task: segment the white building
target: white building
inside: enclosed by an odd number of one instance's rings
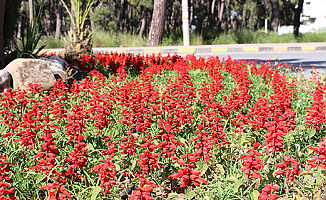
[[[319,31],[326,30],[326,0],[306,0],[304,1],[303,10],[300,20],[302,24],[300,27],[299,32],[302,33]],[[293,26],[283,26],[278,28],[278,33],[279,35],[293,32]]]

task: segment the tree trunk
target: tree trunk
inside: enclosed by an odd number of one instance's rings
[[[190,8],[190,17],[189,21],[190,29],[191,30],[192,23],[193,19],[193,0],[190,0],[190,5],[191,3]]]
[[[65,18],[63,14],[62,19],[62,23],[63,35],[66,37],[68,29],[66,23],[65,22]]]
[[[154,5],[151,26],[148,39],[147,46],[151,47],[159,45],[162,42],[164,30],[165,20],[165,16],[166,0],[154,0]]]
[[[21,39],[23,33],[24,27],[23,29],[24,24],[23,22],[25,15],[25,1],[23,0],[21,3],[20,13],[21,13],[19,20],[17,34],[17,38],[20,39]]]
[[[119,30],[122,31],[124,29],[123,22],[125,14],[125,8],[124,3],[125,5],[125,0],[121,0],[120,10],[119,25]]]
[[[228,31],[231,27],[231,0],[228,0],[227,3],[228,10],[227,15],[227,29]]]
[[[146,22],[146,12],[145,14],[146,10],[144,10],[142,14],[143,18],[142,16],[141,23],[141,25],[139,35],[144,35],[144,33]]]
[[[34,23],[34,17],[33,4],[33,0],[29,0],[29,15],[30,23],[33,27]]]
[[[57,11],[57,15],[56,20],[57,18],[56,25],[56,29],[55,38],[57,39],[59,38],[61,33],[62,17],[62,5],[63,7],[61,0],[59,0],[58,3]]]
[[[51,0],[49,1],[50,5],[49,9],[50,21],[50,33],[48,34],[52,34],[55,30],[56,31],[55,11],[55,1],[53,0]]]
[[[38,24],[38,29],[39,33],[43,33],[44,31],[42,25],[41,15],[43,12],[43,10],[41,14],[40,12],[40,8],[41,9],[39,5],[38,4],[37,0],[35,0],[34,2],[35,14],[37,15],[34,15],[38,18],[36,20]]]
[[[271,26],[271,30],[273,31],[277,31],[278,29],[280,14],[279,4],[279,0],[272,0],[272,13]]]
[[[239,7],[238,14],[238,18],[236,22],[236,26],[237,30],[240,30],[242,26],[243,20],[243,6],[245,2],[245,0],[241,0]]]
[[[130,25],[130,17],[129,19],[130,8],[131,8],[128,1],[125,1],[125,12],[126,10],[125,15],[125,32],[129,33]]]
[[[0,69],[4,68],[5,67],[5,63],[4,48],[3,32],[4,28],[4,20],[5,8],[5,4],[6,0],[0,0]]]
[[[221,3],[219,11],[218,22],[219,26],[222,22],[223,14],[224,14],[225,0],[222,0]]]
[[[294,27],[294,36],[297,37],[299,36],[300,20],[300,16],[302,12],[304,0],[299,0],[297,8],[296,6],[295,8],[293,4],[292,4],[290,0],[288,0],[288,3],[290,7],[294,12],[294,23],[293,21]]]
[[[203,31],[202,30],[203,23],[204,17],[204,2],[205,4],[204,0],[201,0],[200,4],[199,1],[200,0],[196,0],[196,9],[197,21],[197,25],[196,30],[197,28],[197,33],[201,35]]]
[[[169,4],[167,2],[166,11],[166,16],[167,20],[166,25],[166,36],[169,37],[171,32],[170,30],[171,28],[171,6],[167,5]]]
[[[298,7],[294,9],[294,14],[295,12],[294,17],[294,36],[297,37],[299,36],[300,20],[300,16],[302,12],[302,8],[303,6],[304,0],[299,0]]]
[[[176,30],[176,19],[175,14],[176,16],[175,11],[176,13],[175,9],[176,10],[173,5],[172,10],[172,15],[171,13],[172,23],[171,21],[172,25],[171,32],[175,32]]]

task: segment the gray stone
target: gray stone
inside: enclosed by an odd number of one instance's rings
[[[43,90],[48,90],[53,86],[56,81],[54,74],[51,69],[48,63],[45,61],[38,59],[24,59],[20,58],[13,61],[6,66],[5,70],[6,70],[11,74],[13,81],[13,85],[14,89],[18,88],[18,87],[22,89],[28,89],[28,84],[30,83],[42,85],[40,86],[43,87]]]
[[[62,59],[55,56],[46,56],[39,59],[46,61],[49,65],[54,74],[55,78],[58,79],[60,78],[64,80],[62,81],[66,81],[68,77],[68,74],[66,73],[65,66],[68,66],[68,63]]]
[[[0,93],[3,93],[6,89],[10,87],[11,80],[11,76],[7,70],[3,69],[1,70],[0,71]]]
[[[62,67],[62,70],[65,70],[66,67],[70,65],[63,59],[56,56],[46,55],[48,56],[43,57],[45,58],[58,61],[58,63],[59,61]]]

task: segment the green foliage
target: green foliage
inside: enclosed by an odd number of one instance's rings
[[[233,31],[228,31],[230,32],[224,32],[220,34],[220,35],[216,37],[212,44],[214,45],[223,44],[237,44],[235,35]]]
[[[147,42],[147,38],[142,36],[136,35],[129,33],[118,33],[111,31],[105,32],[107,31],[101,30],[96,31],[93,36],[93,41],[94,47],[142,47],[146,46]]]
[[[198,162],[195,169],[200,171],[207,184],[203,184],[199,187],[189,187],[180,191],[172,191],[167,198],[159,191],[154,191],[163,196],[156,199],[216,199],[227,200],[231,199],[248,200],[257,200],[264,185],[273,181],[283,189],[279,193],[284,200],[285,181],[281,178],[274,177],[275,164],[283,161],[284,154],[298,159],[300,166],[305,170],[309,168],[306,161],[312,155],[307,147],[316,144],[323,135],[325,127],[320,131],[310,129],[303,125],[306,119],[307,109],[312,104],[310,93],[299,87],[301,82],[295,81],[299,90],[296,93],[297,97],[291,99],[291,106],[296,114],[295,122],[298,126],[294,131],[290,131],[285,137],[284,152],[278,152],[277,156],[266,153],[266,146],[260,148],[261,157],[265,167],[261,172],[264,179],[255,181],[247,179],[241,168],[243,168],[242,163],[238,158],[248,151],[254,141],[264,143],[267,130],[257,130],[247,125],[242,126],[243,132],[235,132],[239,129],[231,120],[240,113],[236,110],[231,116],[221,117],[221,122],[229,144],[220,147],[216,146],[211,149],[212,159],[207,164],[203,159]],[[140,171],[138,164],[141,148],[136,149],[137,155],[118,153],[112,161],[116,167],[115,185],[111,187],[106,195],[100,185],[101,180],[98,175],[89,170],[108,157],[101,155],[101,150],[107,148],[103,139],[110,137],[114,141],[121,143],[121,137],[126,136],[128,132],[135,136],[140,136],[140,132],[135,130],[129,125],[120,123],[125,116],[121,112],[126,108],[124,104],[119,103],[123,100],[106,99],[104,94],[113,95],[116,91],[131,87],[138,82],[142,82],[139,76],[133,76],[112,84],[102,85],[98,88],[93,85],[97,78],[88,77],[88,81],[84,80],[80,86],[85,83],[91,86],[89,90],[82,90],[79,94],[67,93],[64,99],[57,98],[53,100],[53,104],[61,103],[60,109],[66,110],[68,115],[73,116],[73,112],[76,105],[80,105],[81,101],[88,102],[81,109],[89,109],[96,95],[110,102],[110,111],[108,125],[98,133],[94,127],[96,116],[92,114],[83,120],[83,134],[88,152],[87,165],[81,169],[76,168],[76,173],[80,173],[86,181],[84,182],[72,175],[67,177],[66,189],[70,192],[75,199],[115,199],[118,194],[134,183],[138,183],[139,179],[134,175]],[[17,139],[19,134],[6,138],[0,138],[0,149],[7,158],[16,175],[13,184],[16,191],[15,195],[21,199],[45,199],[48,193],[40,187],[52,182],[42,172],[28,169],[38,163],[34,156],[42,150],[42,140],[35,140],[34,149],[22,149],[21,143]],[[30,101],[23,107],[15,102],[10,110],[15,120],[23,122],[28,114],[34,112],[43,114],[42,108],[45,108],[44,115],[51,117],[51,123],[59,126],[51,133],[55,139],[55,146],[59,152],[55,154],[57,163],[60,168],[53,169],[65,171],[70,165],[67,161],[68,153],[73,151],[73,142],[68,142],[69,136],[65,127],[68,123],[72,123],[72,119],[53,119],[52,109],[40,106],[45,102],[41,100],[44,94],[34,94],[30,93],[27,97],[38,102]],[[189,139],[196,137],[197,126],[202,120],[202,113],[205,106],[198,101],[199,94],[191,105],[194,122],[180,126],[180,131],[173,131],[177,140],[186,144],[177,147],[177,153],[181,155],[185,153],[186,148],[192,153],[195,149],[193,143],[188,143]],[[251,73],[250,66],[245,64],[244,67],[249,67],[248,76],[252,82],[248,92],[251,96],[251,100],[245,104],[241,110],[243,115],[257,102],[263,91],[267,100],[274,92],[269,80],[265,81],[261,76]],[[292,196],[312,198],[316,190],[320,190],[316,183],[316,170],[312,169],[309,174],[305,171],[301,174],[298,180],[303,186],[291,181],[287,183],[290,187]],[[163,189],[167,189],[169,184],[177,186],[177,182],[168,182],[168,175],[175,172],[181,166],[175,162],[170,166],[166,159],[160,159],[159,162],[162,167],[161,176],[155,177],[148,176],[149,180],[153,181]],[[223,96],[229,97],[238,84],[228,71],[216,70],[222,77],[222,83],[225,85],[215,97],[212,103],[218,102],[224,105]],[[177,71],[164,69],[161,73],[153,74],[153,84],[161,93],[166,89],[168,80],[174,81],[178,75]],[[198,69],[193,69],[188,72],[193,85],[197,92],[204,87],[203,83],[211,81],[210,72]],[[151,134],[156,135],[162,132],[158,127],[159,119],[166,120],[167,111],[163,109],[162,114],[151,118]],[[35,131],[35,138],[40,138],[44,133],[43,127]],[[10,129],[2,122],[0,129],[3,133],[7,133]],[[294,78],[285,69],[284,74],[289,82]],[[145,144],[139,137],[134,144]],[[17,130],[22,132],[26,128],[20,124]],[[324,170],[320,173],[321,179],[326,180]],[[153,140],[154,146],[159,144],[158,137]],[[114,80],[110,73],[106,80]],[[309,81],[310,85],[315,86],[315,82]],[[139,94],[137,89],[131,88],[136,91],[134,95]],[[5,118],[5,114],[0,117]],[[148,104],[144,104],[147,108]]]
[[[23,0],[7,0],[5,5],[6,9],[5,7],[4,27],[4,47],[9,47],[11,42],[14,40],[15,32],[17,29],[17,25],[20,15],[19,8],[20,10],[21,1]]]
[[[21,41],[22,43],[21,49],[20,47],[18,50],[18,58],[33,58],[38,57],[37,55],[46,45],[46,43],[41,45],[37,51],[35,53],[34,50],[36,49],[39,42],[41,38],[41,35],[38,31],[39,24],[35,21],[34,20],[34,25],[30,24],[29,25],[26,29],[26,35],[24,34]]]
[[[267,43],[284,43],[307,42],[326,42],[326,31],[322,31],[313,33],[309,33],[301,34],[297,39],[291,34],[287,34],[279,35],[275,32],[270,32],[266,35],[263,30],[254,31],[256,30],[247,30],[237,31],[229,30],[231,31],[219,33],[214,31],[208,32],[202,36],[195,33],[190,33],[190,45],[208,45],[231,44],[244,44]],[[129,33],[119,33],[112,31],[106,31],[103,29],[97,29],[93,34],[92,39],[94,47],[145,47],[147,43],[147,37],[136,35]],[[182,33],[172,33],[169,37],[165,36],[162,41],[162,46],[182,46],[183,42]],[[43,36],[40,42],[47,41],[47,48],[63,48],[64,44],[63,39],[55,39],[54,36]]]
[[[49,49],[59,48],[63,48],[64,46],[65,41],[62,36],[58,39],[55,38],[55,35],[46,36],[42,35],[42,36],[37,47],[38,48],[40,48],[42,43],[43,44],[46,43],[47,45],[45,46]]]
[[[316,32],[309,32],[302,35],[301,34],[301,38],[299,38],[300,42],[308,42],[312,41],[317,42],[326,42],[326,31],[320,31]]]
[[[211,44],[215,45],[220,44],[246,44],[269,43],[286,43],[309,42],[325,42],[326,40],[326,31],[322,31],[313,33],[309,33],[301,34],[300,37],[296,38],[292,34],[288,34],[278,35],[277,32],[270,32],[266,34],[265,34],[264,30],[253,30],[246,29],[242,30],[236,31],[231,30],[227,32],[224,32],[217,36],[213,42]]]
[[[17,58],[39,58],[38,53],[45,48],[46,44],[46,43],[39,45],[39,41],[40,41],[42,35],[38,32],[39,25],[35,19],[34,21],[34,25],[30,24],[26,27],[26,33],[22,35],[22,38],[16,46],[17,49],[14,51],[7,51],[6,62],[6,64]]]
[[[87,0],[87,3],[81,0],[70,0],[71,6],[73,13],[71,13],[71,11],[63,0],[60,1],[64,4],[63,5],[70,17],[72,26],[70,27],[70,31],[68,31],[67,41],[71,47],[74,43],[76,43],[85,40],[84,45],[89,45],[90,43],[91,33],[88,27],[85,27],[85,22],[92,6],[94,2],[94,0]]]

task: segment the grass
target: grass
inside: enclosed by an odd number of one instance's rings
[[[234,44],[279,43],[290,43],[313,42],[326,42],[326,31],[322,31],[318,32],[301,34],[297,39],[291,34],[287,34],[279,35],[275,32],[270,32],[265,34],[264,30],[253,30],[245,29],[243,30],[231,30],[227,32],[218,32],[211,30],[205,31],[204,35],[199,35],[194,32],[190,33],[190,45],[207,45],[230,44]],[[118,33],[111,31],[98,30],[93,33],[93,47],[146,47],[147,43],[148,37],[141,36],[129,33]],[[183,42],[182,33],[174,33],[167,37],[163,37],[161,46],[182,46]],[[65,42],[63,38],[57,39],[53,36],[43,36],[39,44],[47,43],[46,48],[63,48]]]

